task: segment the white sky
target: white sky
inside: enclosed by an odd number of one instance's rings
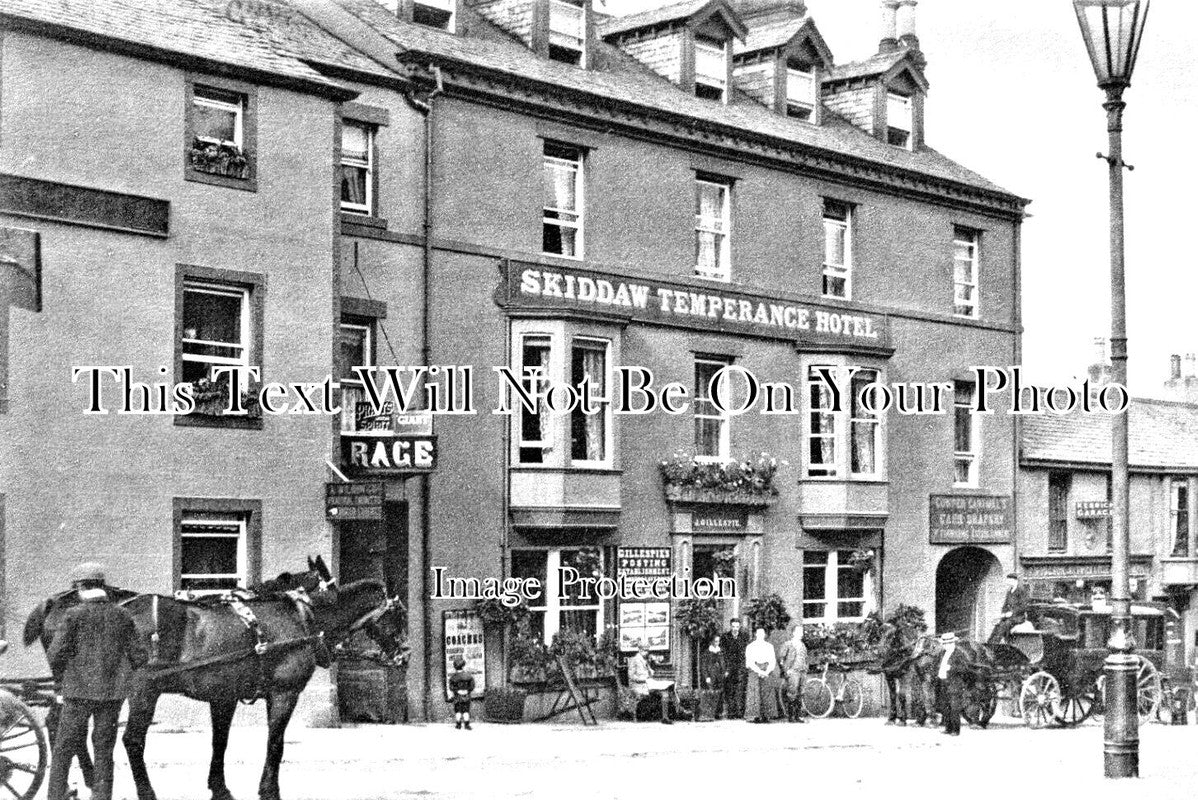
[[[927,143],[1012,192],[1033,200],[1023,231],[1024,366],[1026,375],[1041,382],[1060,382],[1082,374],[1094,358],[1093,337],[1110,335],[1107,168],[1094,154],[1108,149],[1102,101],[1069,0],[921,0],[917,9],[917,27],[931,85],[926,110]],[[1125,114],[1124,159],[1136,168],[1125,176],[1127,290],[1130,388],[1138,395],[1156,395],[1168,374],[1169,354],[1198,351],[1198,274],[1185,264],[1189,246],[1178,237],[1198,221],[1190,192],[1198,177],[1192,143],[1198,127],[1198,4],[1184,0],[1156,0],[1151,8]],[[877,51],[879,0],[807,0],[808,9],[838,62],[857,60]],[[666,4],[655,0],[605,0],[608,13],[628,13]]]

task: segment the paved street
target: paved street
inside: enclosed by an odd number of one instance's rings
[[[795,796],[814,787],[835,792],[834,797],[943,797],[960,790],[978,798],[1006,796],[1112,798],[1129,790],[1154,799],[1192,797],[1198,778],[1198,727],[1145,726],[1141,731],[1143,778],[1134,783],[1105,781],[1101,776],[1103,728],[1095,721],[1076,729],[1029,731],[1007,719],[997,719],[989,731],[965,731],[955,740],[933,729],[885,727],[880,719],[830,719],[801,726],[777,724],[762,726],[739,722],[661,724],[609,722],[594,730],[573,724],[477,725],[472,732],[458,732],[450,725],[366,726],[335,729],[294,729],[289,733],[282,782],[284,800],[367,800],[371,798],[619,798],[651,795],[700,797],[743,796],[751,785],[755,794]],[[174,733],[151,732],[148,758],[162,800],[206,800],[207,733],[203,731]],[[230,788],[240,800],[254,799],[265,739],[264,728],[242,727],[233,731],[228,768]],[[117,798],[134,798],[123,757],[118,760]]]

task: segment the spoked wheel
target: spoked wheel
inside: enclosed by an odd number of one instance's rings
[[[863,707],[863,691],[861,685],[855,680],[847,678],[842,689],[842,695],[839,702],[842,711],[847,718],[856,719],[861,714]]]
[[[816,718],[825,718],[831,714],[834,705],[832,692],[828,686],[822,679],[814,678],[806,681],[802,688],[802,705],[809,715]]]
[[[1163,687],[1161,678],[1153,663],[1143,656],[1137,656],[1139,664],[1137,671],[1137,708],[1140,724],[1143,724],[1154,717],[1161,704],[1163,696]]]
[[[995,685],[988,681],[978,681],[969,691],[962,713],[968,723],[972,726],[985,727],[990,721],[997,709],[998,701],[998,693]]]
[[[10,694],[0,692],[0,783],[5,791],[0,791],[0,797],[10,796],[15,800],[32,800],[42,783],[47,767],[49,748],[40,723],[29,708]]]
[[[1040,728],[1049,725],[1054,719],[1053,709],[1060,701],[1060,693],[1059,684],[1055,677],[1045,671],[1038,671],[1026,679],[1021,687],[1019,703],[1021,714],[1026,725],[1033,728]]]
[[[1072,689],[1064,692],[1059,700],[1053,707],[1053,719],[1063,726],[1072,727],[1079,725],[1092,715],[1096,704],[1095,689],[1092,685],[1081,690]]]

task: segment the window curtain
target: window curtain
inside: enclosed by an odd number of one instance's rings
[[[606,384],[605,353],[602,349],[582,349],[582,365],[584,377],[588,379],[594,396],[603,397],[606,393]],[[585,416],[586,461],[602,461],[605,456],[605,412],[601,412]]]

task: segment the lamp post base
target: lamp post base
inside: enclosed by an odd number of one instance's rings
[[[1104,770],[1106,778],[1134,778],[1139,776],[1138,695],[1138,676],[1139,660],[1131,652],[1115,652],[1109,653],[1104,663],[1105,685],[1105,713]]]

